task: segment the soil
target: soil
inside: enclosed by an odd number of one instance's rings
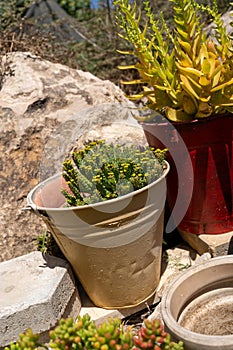
[[[223,288],[214,290],[204,294],[195,299],[183,310],[179,320],[180,325],[194,332],[207,335],[217,335],[221,336],[233,334],[233,322],[232,318],[233,310],[233,298],[232,294],[233,288]]]

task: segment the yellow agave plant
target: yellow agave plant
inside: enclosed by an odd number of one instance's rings
[[[189,121],[227,112],[233,112],[233,45],[231,39],[227,34],[221,15],[218,11],[216,0],[213,3],[212,7],[199,4],[193,0],[170,0],[173,4],[173,16],[174,28],[170,29],[166,23],[162,14],[157,21],[147,0],[142,1],[147,21],[143,26],[141,15],[136,3],[129,0],[115,0],[116,16],[116,22],[119,28],[119,35],[132,44],[134,50],[120,53],[137,56],[138,61],[133,65],[118,68],[123,69],[135,68],[139,73],[140,79],[123,83],[128,84],[143,84],[143,90],[140,94],[129,96],[130,98],[136,100],[146,96],[148,108],[159,112],[164,111],[168,119],[172,121]],[[212,20],[215,26],[214,36],[209,37],[205,31],[200,19],[202,12],[207,13]]]

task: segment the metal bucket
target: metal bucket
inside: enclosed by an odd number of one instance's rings
[[[69,262],[91,300],[98,306],[111,309],[135,306],[146,300],[153,295],[160,280],[161,257],[164,217],[164,207],[166,196],[166,178],[170,165],[166,162],[166,168],[162,177],[148,186],[121,197],[92,205],[76,207],[64,207],[65,199],[60,190],[64,185],[61,174],[53,176],[36,186],[27,196],[28,207],[43,219],[52,233],[61,250]]]

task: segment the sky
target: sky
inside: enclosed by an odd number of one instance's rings
[[[98,1],[100,0],[91,0],[91,4],[92,8],[97,8],[98,4]],[[109,2],[112,3],[112,1]]]
[[[91,0],[91,7],[93,8],[97,8],[98,2],[98,0]]]

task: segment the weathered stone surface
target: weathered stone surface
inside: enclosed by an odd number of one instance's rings
[[[19,334],[30,328],[36,333],[41,334],[41,341],[47,341],[49,330],[58,324],[59,320],[63,317],[77,317],[81,308],[81,304],[78,292],[75,285],[69,265],[65,260],[48,255],[43,256],[40,252],[32,252],[32,253],[7,261],[0,263],[0,348],[4,346],[9,345],[11,341],[16,341]]]
[[[43,232],[44,228],[42,221],[33,214],[21,210],[26,204],[26,197],[29,191],[41,180],[61,170],[61,162],[74,141],[78,139],[84,133],[98,127],[120,121],[136,124],[129,110],[132,106],[124,96],[123,92],[110,81],[102,81],[91,74],[46,61],[27,53],[16,52],[8,56],[3,63],[6,74],[0,92],[0,197],[0,262],[23,254],[35,248],[35,237]],[[133,131],[132,140],[144,140],[144,135],[141,129],[137,128],[137,134]],[[124,128],[121,124],[118,135],[124,138]],[[113,125],[112,130],[117,131],[117,126]]]
[[[62,65],[43,60],[36,56],[33,56],[29,53],[24,53],[16,52],[4,58],[2,64],[7,71],[1,91],[1,108],[7,112],[8,108],[17,116],[23,116],[27,119],[36,114],[41,117],[44,113],[48,117],[57,119],[63,121],[82,109],[92,105],[98,105],[104,103],[126,102],[122,91],[109,81],[103,81],[94,76],[90,73],[72,69]]]
[[[194,249],[200,254],[204,254],[204,253],[208,252],[214,257],[224,255],[232,254],[233,252],[233,231],[221,234],[208,234],[196,235],[190,234],[186,232],[180,231],[180,234],[184,241],[186,242]]]

